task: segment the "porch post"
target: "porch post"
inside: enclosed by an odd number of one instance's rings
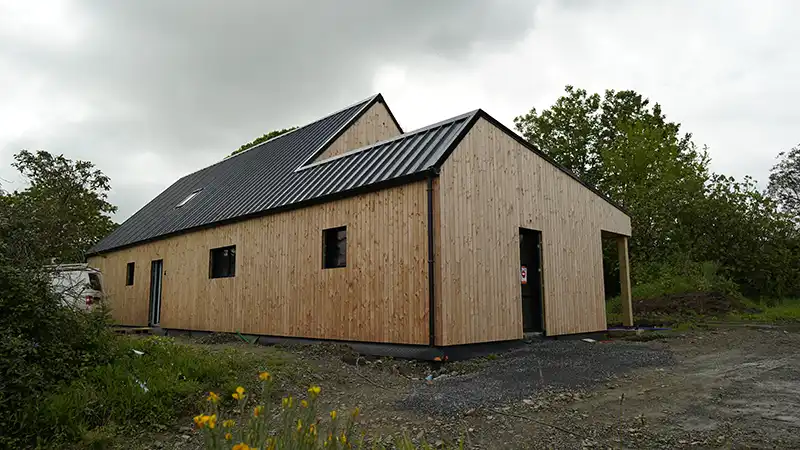
[[[631,294],[630,271],[629,263],[628,240],[628,236],[618,236],[617,239],[621,288],[620,296],[621,300],[623,325],[628,327],[633,326],[632,301]]]

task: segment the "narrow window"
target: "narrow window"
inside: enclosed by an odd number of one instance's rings
[[[129,262],[128,264],[127,262],[126,273],[126,286],[130,286],[134,284],[135,263],[133,262]]]
[[[218,248],[210,250],[210,278],[216,278],[235,277],[235,266],[236,246],[229,246],[227,247]]]
[[[183,206],[196,196],[203,190],[201,189],[197,189],[199,190],[196,190],[191,193],[180,202],[177,204],[175,208],[179,208]]]
[[[338,268],[346,266],[346,227],[340,227],[323,230],[323,268]]]

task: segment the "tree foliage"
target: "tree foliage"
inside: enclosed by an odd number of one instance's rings
[[[634,91],[606,91],[603,96],[567,85],[565,94],[550,107],[540,112],[535,109],[515,119],[516,128],[525,138],[583,179],[599,188],[628,211],[632,221],[631,256],[641,265],[680,258],[692,261],[714,261],[748,293],[755,295],[800,295],[800,260],[798,250],[798,230],[772,199],[759,192],[750,177],[740,182],[723,175],[710,173],[708,151],[696,147],[690,134],[681,132],[679,124],[668,121],[659,104],[650,101]],[[784,181],[782,187],[791,184]]]
[[[793,215],[797,218],[800,218],[800,144],[787,152],[781,152],[778,156],[779,161],[772,169],[769,177],[768,192],[779,204],[784,211]]]
[[[271,139],[294,130],[298,127],[291,127],[285,129],[275,130],[271,131],[252,141],[243,145],[238,149],[231,153],[229,156],[235,155],[252,147],[267,141]]]
[[[636,253],[654,258],[663,257],[675,251],[677,229],[674,222],[687,214],[687,208],[701,193],[708,175],[708,157],[705,151],[696,149],[689,134],[681,134],[679,125],[666,120],[658,103],[651,106],[649,101],[633,91],[606,91],[605,97],[568,86],[565,94],[550,108],[538,113],[535,108],[525,115],[515,118],[515,125],[524,137],[584,180],[601,190],[630,212],[633,227],[636,231],[631,246]]]
[[[113,230],[117,226],[108,216],[117,209],[107,201],[107,193],[110,189],[109,178],[87,161],[72,161],[61,155],[56,156],[44,151],[31,152],[24,150],[15,155],[13,166],[29,179],[30,185],[24,190],[0,195],[0,228],[3,232],[3,239],[13,244],[9,249],[14,252],[13,258],[41,263],[53,257],[62,262],[80,262],[84,260],[84,254],[91,246]]]
[[[14,166],[30,180],[30,186],[23,191],[10,193],[0,192],[0,317],[0,431],[0,448],[20,448],[34,445],[37,433],[33,421],[42,405],[39,398],[60,385],[84,374],[94,366],[105,362],[109,355],[109,339],[104,311],[88,314],[65,306],[52,288],[50,278],[42,269],[52,256],[65,262],[84,261],[84,251],[115,227],[108,215],[116,209],[107,201],[106,194],[109,188],[109,179],[88,162],[71,160],[42,151],[34,152],[22,151],[15,156]]]

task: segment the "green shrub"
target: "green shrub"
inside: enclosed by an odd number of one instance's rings
[[[740,293],[737,284],[725,275],[718,264],[713,262],[694,262],[682,257],[674,257],[666,261],[659,263],[642,263],[634,265],[633,282],[631,295],[633,300],[647,300],[675,294],[704,293],[720,293],[731,299],[735,300],[736,304],[746,305],[750,303]],[[622,322],[621,309],[621,300],[618,295],[607,300],[606,306],[608,322],[616,324]],[[693,315],[691,310],[676,310],[674,316],[667,322],[680,316]],[[677,309],[681,305],[675,305]]]
[[[698,263],[674,258],[670,261],[661,263],[645,263],[635,266],[634,279],[635,283],[632,287],[631,295],[634,300],[655,298],[665,295],[695,292],[720,292],[738,299],[742,298],[735,283],[721,273],[719,265],[713,262]],[[608,314],[621,314],[620,296],[616,296],[608,300],[606,306]]]
[[[669,260],[658,263],[644,263],[634,266],[632,294],[633,299],[643,299],[652,298],[664,295],[694,292],[718,292],[737,297],[741,297],[737,284],[725,275],[720,265],[714,262],[696,262],[678,257],[674,257]]]
[[[24,436],[24,426],[32,421],[30,406],[37,403],[39,398],[59,385],[85,375],[97,365],[106,363],[112,357],[111,340],[105,325],[106,320],[103,313],[88,314],[61,306],[58,297],[51,291],[49,281],[46,276],[36,269],[15,264],[0,255],[0,324],[0,431],[0,447],[16,445]]]

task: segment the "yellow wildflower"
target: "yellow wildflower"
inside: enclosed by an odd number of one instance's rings
[[[308,391],[312,398],[314,398],[320,394],[321,390],[322,389],[318,386],[311,386],[308,390]]]
[[[360,408],[357,407],[353,410],[352,415],[353,419],[357,418],[359,416],[360,412]]]
[[[229,431],[228,433],[226,433],[224,437],[226,441],[227,439],[228,441],[232,439],[232,435]]]
[[[254,412],[253,413],[254,417],[259,417],[263,412],[264,407],[260,405],[254,408]]]
[[[268,372],[264,371],[264,372],[259,373],[259,379],[262,381],[267,381],[271,380],[271,374]]]
[[[286,397],[282,398],[282,407],[284,408],[288,407],[289,401],[290,400]]]
[[[237,400],[243,400],[244,398],[245,389],[240,386],[236,388],[236,392],[232,395],[233,398]]]
[[[212,391],[213,392],[209,392],[208,398],[206,399],[212,403],[217,403],[219,400],[219,396],[215,393]]]
[[[335,420],[337,415],[337,414],[336,410],[332,410],[331,412],[330,410],[330,416],[332,420]]]
[[[251,450],[251,447],[245,443],[242,442],[242,443],[237,444],[232,447],[232,450]]]
[[[307,408],[308,406],[308,402],[306,400],[302,400],[301,402],[301,406],[304,408]]]
[[[299,418],[297,422],[297,426],[296,428],[298,432],[302,430],[302,420],[300,419]]]
[[[343,433],[342,432],[340,439],[339,439],[341,443],[347,443],[347,438],[345,434]]]
[[[231,419],[230,419],[223,421],[223,427],[228,428],[235,426],[235,421]]]
[[[198,429],[201,429],[208,425],[210,429],[215,427],[216,421],[216,415],[211,416],[205,415],[198,415],[193,418],[193,420]],[[212,420],[213,417],[213,422]]]
[[[317,434],[317,432],[315,424],[311,424],[310,426],[309,424],[309,433],[314,436],[318,435]]]

